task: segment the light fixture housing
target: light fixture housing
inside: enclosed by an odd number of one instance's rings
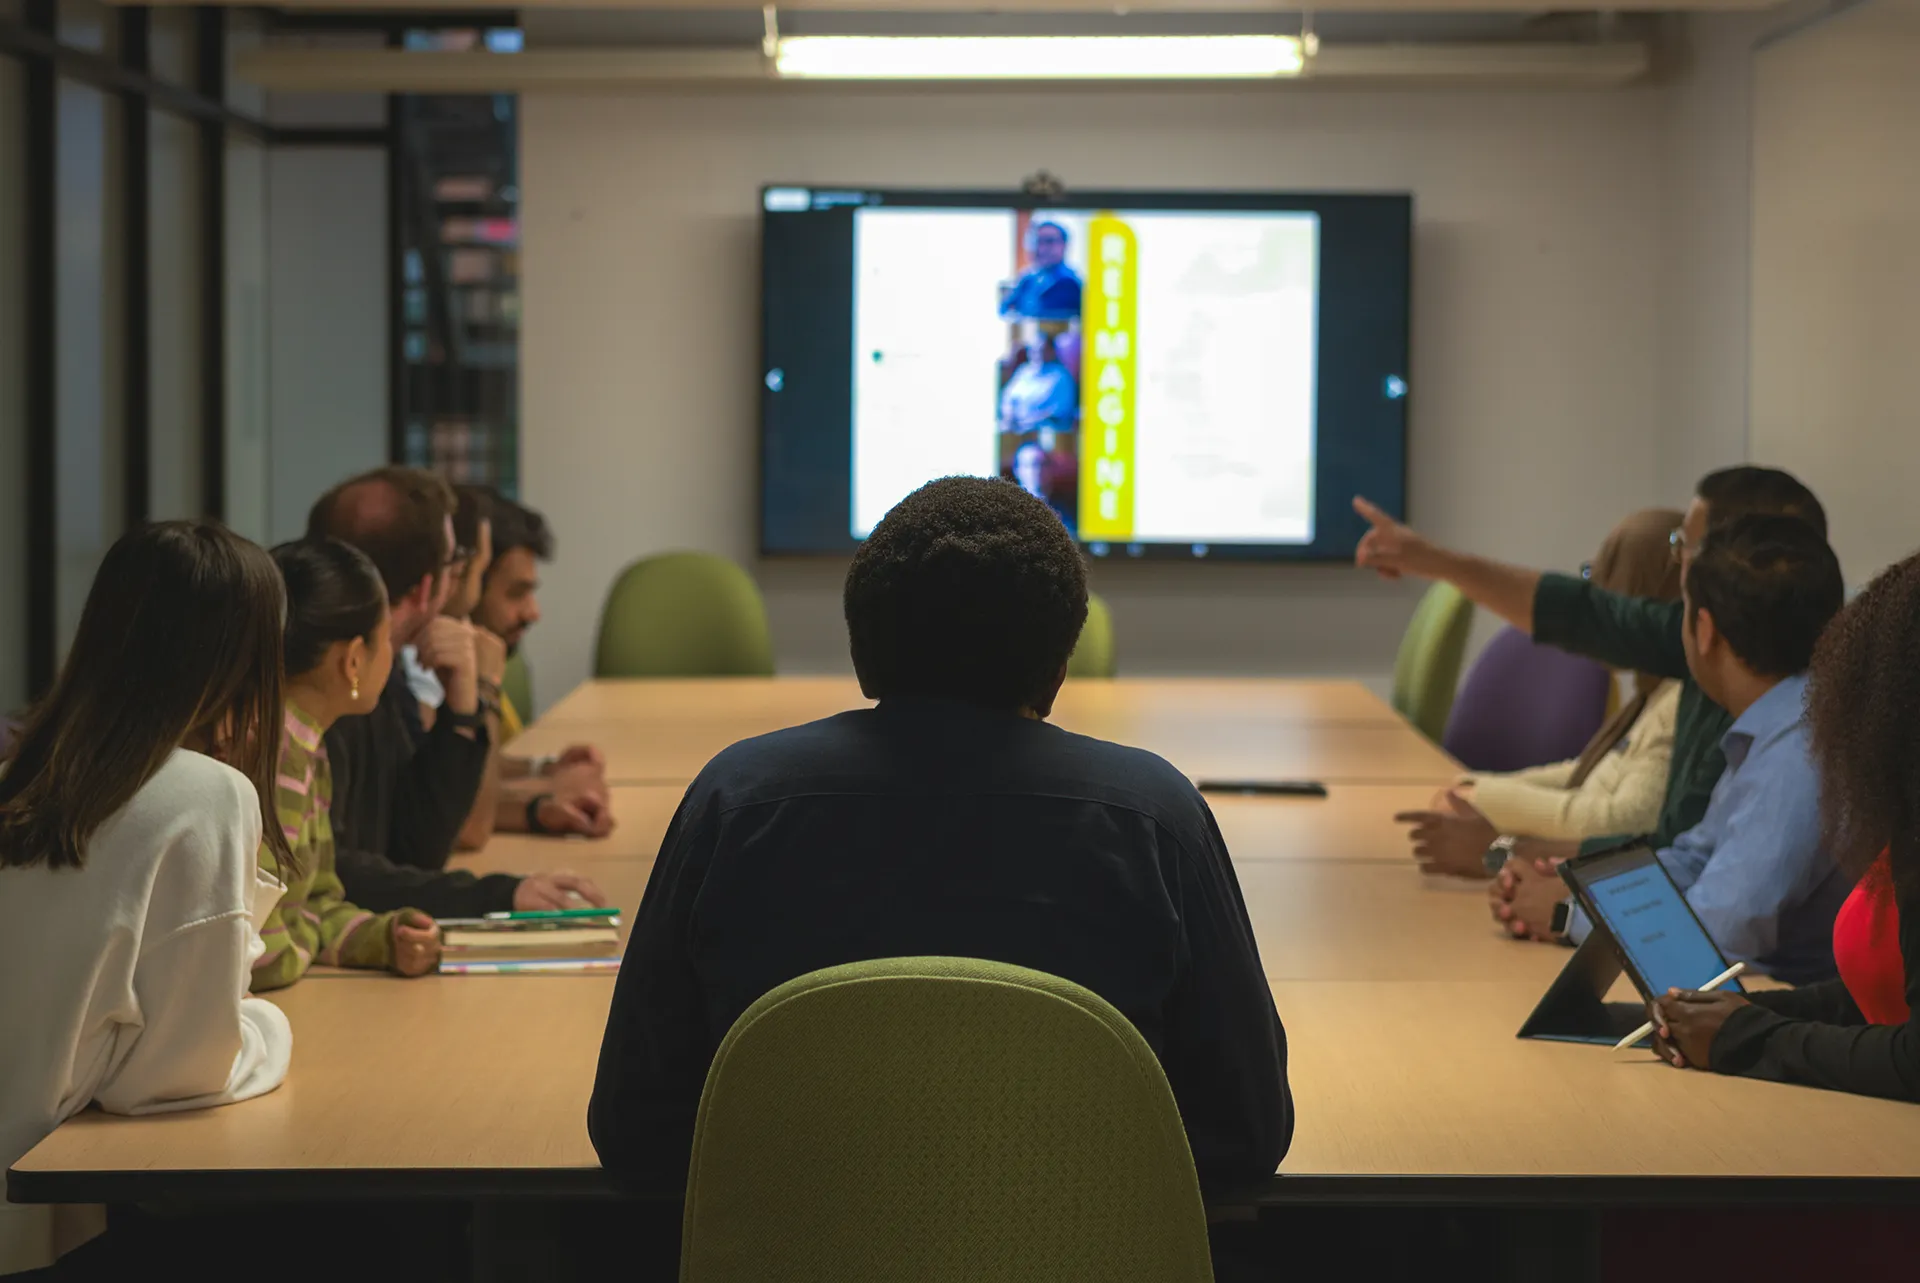
[[[1283,35],[1203,35],[1187,36],[781,36],[772,62],[782,78],[842,80],[1180,80],[1273,79],[1300,76],[1306,64],[1299,38]]]

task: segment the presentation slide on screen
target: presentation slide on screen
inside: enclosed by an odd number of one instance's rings
[[[1311,212],[1038,211],[868,207],[855,214],[851,534],[863,538],[895,502],[928,479],[949,474],[1001,475],[1046,501],[1079,538],[1090,543],[1305,544],[1313,541],[1320,217]]]

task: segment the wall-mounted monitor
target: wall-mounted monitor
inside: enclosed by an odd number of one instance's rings
[[[1095,558],[1332,559],[1350,557],[1363,528],[1348,499],[1363,492],[1394,512],[1404,511],[1411,212],[1410,196],[1240,193],[1076,192],[1049,204],[1015,193],[772,187],[762,191],[761,543],[764,554],[850,552],[896,501],[925,481],[950,474],[1002,475],[1046,501]]]

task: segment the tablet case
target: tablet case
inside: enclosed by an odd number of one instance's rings
[[[1613,1045],[1647,1020],[1643,1003],[1608,1003],[1604,999],[1623,969],[1617,944],[1608,927],[1596,919],[1591,921],[1589,932],[1518,1032],[1517,1037]]]

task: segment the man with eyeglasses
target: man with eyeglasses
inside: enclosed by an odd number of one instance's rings
[[[1689,671],[1683,634],[1685,610],[1681,602],[1623,597],[1606,591],[1581,578],[1522,568],[1443,548],[1396,521],[1365,499],[1355,498],[1355,509],[1372,525],[1356,551],[1357,564],[1392,580],[1405,575],[1449,582],[1476,603],[1542,642],[1596,659],[1618,670],[1650,673],[1682,682],[1666,795],[1654,834],[1590,839],[1586,844],[1502,836],[1488,852],[1487,871],[1493,875],[1506,859],[1552,860],[1644,835],[1660,849],[1699,823],[1727,763],[1720,744],[1733,719],[1701,690]],[[1783,515],[1800,519],[1826,538],[1826,514],[1816,497],[1797,479],[1778,469],[1739,465],[1711,473],[1700,480],[1681,526],[1670,534],[1670,545],[1684,572],[1707,533],[1746,515]]]
[[[455,621],[468,621],[479,592],[479,582],[489,558],[487,524],[482,520],[477,544],[455,543],[445,563],[447,594],[440,614]],[[445,688],[435,668],[421,660],[419,644],[407,644],[396,649],[396,659],[409,687],[424,709],[438,709],[445,699]],[[485,667],[481,638],[475,636],[477,666]],[[484,705],[486,674],[481,673]],[[457,525],[454,537],[461,538]]]
[[[429,730],[402,663],[396,663],[378,704],[368,715],[340,719],[324,738],[334,780],[332,819],[340,875],[352,902],[372,911],[411,906],[441,917],[603,902],[591,883],[567,873],[479,878],[444,868],[480,789],[497,725],[499,684],[506,659],[504,644],[465,621],[442,614],[470,555],[454,537],[455,494],[443,477],[418,468],[386,467],[347,480],[320,497],[309,515],[308,536],[337,538],[363,551],[382,575],[390,601],[390,633],[396,648],[415,647],[419,666],[436,678],[445,695]]]

